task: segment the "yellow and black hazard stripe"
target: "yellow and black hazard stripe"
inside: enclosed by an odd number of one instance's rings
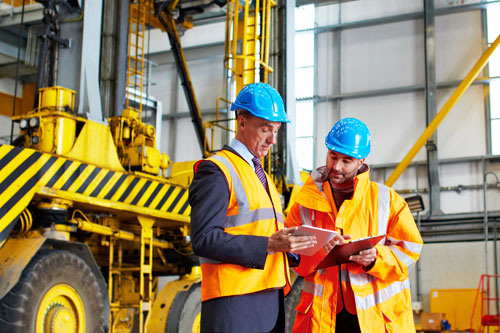
[[[36,193],[54,197],[64,198],[76,202],[90,204],[115,211],[123,210],[139,214],[150,215],[161,219],[188,222],[190,210],[186,188],[168,183],[159,179],[142,177],[134,174],[106,169],[61,157],[39,152],[32,149],[1,145],[0,150],[0,242],[7,237],[22,211],[26,208]]]

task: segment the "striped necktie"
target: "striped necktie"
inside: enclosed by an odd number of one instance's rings
[[[266,190],[266,192],[268,188],[267,185],[267,181],[264,170],[263,169],[260,162],[260,158],[256,157],[255,156],[252,160],[253,163],[255,168],[255,172],[261,182]]]

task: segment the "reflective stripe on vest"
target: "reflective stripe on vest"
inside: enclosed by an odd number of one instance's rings
[[[250,223],[247,221],[256,221],[266,219],[272,219],[277,218],[278,222],[283,223],[283,216],[280,212],[275,214],[275,210],[271,208],[262,208],[254,210],[243,212],[240,211],[239,215],[227,216],[226,219],[225,226],[226,228],[239,226]]]
[[[226,228],[235,227],[254,222],[255,221],[266,219],[272,219],[277,218],[278,222],[283,223],[283,214],[275,211],[273,208],[266,208],[256,209],[251,211],[248,197],[240,178],[233,166],[227,159],[221,156],[215,155],[211,157],[217,160],[223,164],[228,170],[232,179],[235,196],[238,203],[239,215],[226,216],[224,226]],[[209,263],[216,264],[220,264],[224,262],[203,257],[200,257],[200,264]]]
[[[389,187],[385,186],[386,185],[376,183],[378,190],[378,234],[381,235],[387,233],[389,215],[390,207],[390,194]],[[350,273],[350,280],[352,284],[359,285],[363,285],[372,282],[374,279],[374,277],[370,275],[365,273],[359,274]],[[384,244],[386,237],[379,242],[379,244]]]
[[[300,212],[300,216],[302,225],[304,225],[313,226],[310,209],[306,208],[301,205],[299,207]]]
[[[263,219],[270,219],[276,217],[279,222],[284,222],[283,215],[271,208],[263,208],[250,211],[249,199],[242,183],[236,171],[231,163],[225,158],[221,156],[215,155],[211,157],[217,160],[223,164],[228,170],[233,182],[233,186],[238,204],[239,215],[227,216],[225,226],[226,228],[238,226],[250,223],[252,223],[247,221],[255,221]]]
[[[251,166],[235,153],[224,150],[206,160],[216,165],[225,177],[230,193],[227,211],[220,224],[226,233],[237,235],[253,235],[261,237],[268,237],[278,230],[283,227],[283,214],[279,194],[271,181],[267,194],[258,177],[252,177]],[[201,285],[201,300],[205,301],[216,298],[254,293],[269,289],[285,288],[285,295],[289,288],[288,273],[288,265],[284,252],[267,253],[265,264],[261,269],[205,258],[200,258],[203,279]],[[241,216],[233,216],[237,214]],[[249,266],[253,266],[250,262]]]
[[[410,289],[410,283],[408,277],[404,282],[396,281],[385,288],[378,291],[374,294],[363,297],[355,295],[356,307],[362,310],[366,310],[389,299],[395,295],[405,290],[406,289]]]
[[[396,281],[371,295],[363,297],[354,295],[357,308],[364,310],[381,303],[387,300],[406,289],[410,288],[409,278],[402,282]],[[378,235],[386,234],[389,222],[390,204],[390,188],[382,184],[377,184],[378,192]],[[422,246],[421,244],[400,241],[393,238],[384,238],[378,244],[386,244],[401,261],[407,265],[411,265],[415,262],[396,247],[395,248],[394,244],[403,245],[412,252],[417,252],[421,250]],[[376,278],[368,273],[355,274],[342,269],[339,282],[349,282],[353,285],[360,286],[374,282]],[[321,297],[323,296],[323,285],[312,282],[305,279],[304,284],[303,291]],[[300,206],[301,223],[307,225],[312,225],[311,213],[309,209],[302,206]],[[323,275],[326,274],[326,269],[316,272]]]
[[[378,217],[379,221],[378,228],[379,234],[384,234],[387,232],[389,212],[390,208],[390,192],[388,187],[382,184],[377,183],[378,187],[378,203],[379,207],[378,212]],[[406,265],[409,272],[413,269],[415,262],[412,258],[409,257],[395,246],[396,244],[405,248],[412,252],[416,253],[420,253],[423,245],[421,244],[398,240],[391,237],[392,238],[386,238],[385,243],[392,251],[398,258],[398,259]],[[379,223],[384,220],[384,223]]]
[[[377,183],[378,187],[378,235],[386,234],[387,232],[388,223],[390,207],[390,192],[388,187],[382,184]],[[383,243],[385,240],[380,241]]]
[[[411,252],[416,253],[420,253],[422,249],[423,245],[424,244],[415,243],[407,241],[403,241],[395,239],[391,237],[387,237],[386,245],[392,246],[393,245],[398,245],[402,247],[403,247]]]
[[[363,297],[355,295],[356,304],[357,308],[364,310],[381,303],[387,300],[406,289],[410,289],[410,283],[408,278],[403,282],[397,281],[371,295]],[[378,191],[378,234],[386,234],[389,222],[390,202],[390,191],[387,186],[377,183]],[[402,242],[393,238],[385,238],[380,243],[385,243],[398,258],[401,261],[411,269],[415,261],[393,245],[397,244],[400,245],[402,243],[413,249],[418,250],[423,246],[419,244],[408,242]],[[356,274],[349,272],[350,281],[351,285],[362,286],[373,282],[377,279],[371,275],[366,273]]]
[[[350,284],[358,286],[362,286],[369,283],[372,283],[376,278],[370,274],[364,273],[357,274],[350,272],[349,274],[350,280]]]
[[[395,245],[402,247],[413,253],[420,253],[424,244],[420,244],[407,241],[403,241],[388,237],[386,243],[392,251],[398,258],[402,262],[406,265],[409,272],[411,272],[415,264],[415,260],[408,256],[398,248]]]
[[[311,281],[305,280],[304,281],[303,288],[303,292],[304,292],[315,295],[316,296],[322,297],[323,295],[323,285],[317,284]]]
[[[304,281],[303,290],[304,292],[312,294],[316,296],[322,297],[323,295],[323,285],[314,283],[313,281],[305,280]],[[341,277],[341,282],[348,282],[349,280],[349,276],[347,271],[343,270],[342,270],[340,275]],[[316,272],[321,275],[326,275],[326,269],[321,269]]]

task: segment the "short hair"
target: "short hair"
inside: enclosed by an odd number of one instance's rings
[[[248,110],[244,109],[237,109],[236,112],[236,117],[237,119],[240,115],[247,119],[251,116],[253,116]]]

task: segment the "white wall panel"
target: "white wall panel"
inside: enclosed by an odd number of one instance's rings
[[[14,96],[15,84],[16,80],[15,79],[7,78],[1,78],[0,81],[0,92],[10,95]],[[17,95],[18,97],[22,97],[23,87],[22,83],[18,80],[17,91]]]
[[[223,76],[223,69],[222,58],[211,58],[189,61],[187,64],[200,110],[203,111],[215,112],[217,97],[222,96]],[[193,124],[190,117],[179,119],[175,125],[170,124],[176,120],[170,118],[163,122],[162,150],[166,152],[174,162],[179,162],[189,160],[196,160],[201,158],[201,153]],[[189,112],[184,91],[180,83],[176,68],[173,64],[161,65],[152,72],[152,81],[156,83],[151,89],[151,95],[163,102],[163,114],[184,113]],[[216,144],[221,147],[221,133],[216,133]],[[204,117],[203,121],[209,120],[209,117]],[[174,133],[169,132],[175,127]]]
[[[193,29],[186,31],[182,37],[182,42],[184,47],[192,47],[197,46],[201,44],[210,44],[215,43],[224,42],[225,38],[225,21],[210,24],[206,24],[193,27]]]
[[[382,17],[391,16],[421,11],[423,7],[422,8],[423,1],[409,0],[361,0],[359,1],[353,1],[342,4],[342,22],[347,22],[358,21]]]
[[[424,81],[423,34],[423,25],[421,20],[414,20],[373,26],[363,28],[343,30],[341,40],[341,85],[343,93],[415,85]]]
[[[190,118],[182,118],[177,121],[177,136],[175,142],[175,162],[181,162],[185,161],[198,160],[202,158],[202,154],[194,128],[193,124]]]
[[[483,211],[483,199],[482,190],[469,190],[460,192],[450,191],[441,191],[441,211],[445,214],[475,213]]]
[[[420,169],[418,170],[419,174],[419,179],[417,180],[417,168],[411,165],[405,172],[405,177],[400,178],[396,184],[392,187],[397,191],[399,189],[408,189],[417,190],[417,183],[418,181],[418,188],[423,188],[427,187],[427,180],[425,176]],[[370,178],[373,181],[381,183],[384,183],[391,173],[392,173],[393,169],[377,169],[371,171]],[[411,196],[415,194],[406,194],[402,196],[404,197]],[[367,163],[370,163],[369,159],[367,159]]]
[[[225,22],[218,22],[218,23],[198,25],[184,32],[184,33],[180,38],[181,44],[183,48],[193,47],[201,45],[224,42],[225,36]],[[158,29],[151,30],[149,37],[150,42],[148,47],[148,36],[145,37],[145,50],[149,50],[150,53],[164,52],[170,50],[170,44],[167,33]]]
[[[438,82],[458,80],[462,80],[482,54],[481,16],[479,11],[460,13],[450,15],[443,15],[435,17],[436,57],[436,78]]]
[[[10,117],[0,115],[0,144],[10,144],[11,122]],[[19,125],[15,123],[14,128],[14,134],[13,138],[15,139],[18,136],[19,132]]]
[[[477,212],[483,212],[483,193],[482,188],[473,190],[441,191],[441,210],[446,214],[451,214]],[[458,186],[477,185],[483,183],[482,168],[481,163],[461,163],[457,164],[447,164],[440,166],[439,171],[441,187],[448,187],[455,188]],[[496,205],[498,210],[500,205]]]
[[[176,112],[176,108],[177,102],[176,98],[177,84],[177,74],[175,70],[175,66],[171,64],[167,64],[154,68],[151,74],[151,79],[154,84],[150,86],[150,95],[162,103],[162,114],[170,114]],[[170,121],[162,121],[161,147],[160,151],[167,153],[174,162],[174,151],[169,149],[172,140],[175,140],[175,132],[171,126]]]
[[[338,107],[336,102],[325,102],[316,104],[315,109],[315,116],[316,122],[314,134],[314,167],[325,165],[326,161],[326,157],[327,149],[325,145],[325,139],[327,135],[333,126],[339,119]]]
[[[169,149],[169,146],[171,142],[175,142],[175,136],[174,138],[175,132],[171,131],[173,125],[170,120],[168,121],[162,121],[162,132],[160,150],[161,152],[165,152],[169,157],[172,161],[176,161],[174,152]]]
[[[435,0],[435,7],[436,9],[441,8],[448,8],[461,5],[476,4],[474,3],[484,2],[484,0]]]
[[[318,34],[316,39],[317,41],[316,68],[316,95],[323,96],[336,95],[340,90],[340,84],[338,79],[339,75],[338,62],[338,52],[333,50],[338,50],[339,42],[338,38],[339,34],[335,32],[328,32],[319,34]]]
[[[154,96],[155,99],[163,103],[163,114],[170,114],[172,110],[175,106],[176,100],[174,94],[177,90],[177,73],[174,64],[168,64],[153,68],[151,75],[151,79],[154,84],[150,88],[150,95]]]
[[[443,164],[440,168],[440,185],[446,187],[450,187],[460,185],[467,185],[482,184],[483,177],[482,174],[482,166],[480,162],[465,162],[463,163]]]
[[[217,58],[213,59],[192,61],[188,62],[191,79],[194,87],[196,96],[201,110],[205,110],[210,109],[215,110],[217,97],[223,97],[223,86],[224,82],[223,73],[224,70],[222,58]],[[187,110],[187,105],[183,107],[178,108],[181,112]],[[183,100],[185,100],[184,96],[182,91]],[[180,93],[183,89],[179,89]]]
[[[483,155],[486,153],[485,114],[484,108],[483,90],[482,86],[477,85],[468,87],[468,89],[451,110],[438,128],[438,155],[440,159],[452,158]],[[448,99],[455,89],[438,90],[437,107],[439,111]]]
[[[315,22],[317,26],[323,26],[337,24],[339,23],[339,17],[340,7],[337,5],[331,5],[329,6],[324,6],[316,7],[315,18],[316,22]]]
[[[420,134],[425,128],[425,115],[422,111],[424,108],[423,94],[413,93],[359,99],[350,99],[344,100],[341,104],[341,117],[354,117],[359,119],[366,123],[371,133],[372,149],[367,161],[372,164],[382,164],[400,162],[418,138]],[[425,151],[421,150],[417,155],[415,160],[425,160]]]
[[[423,18],[413,20],[372,26],[364,28],[350,28],[342,30],[340,47],[341,57],[340,74],[336,72],[335,56],[338,45],[334,38],[338,32],[323,32],[317,35],[317,56],[316,95],[321,97],[338,95],[334,85],[340,81],[342,94],[410,86],[424,86],[425,76]],[[338,118],[339,112],[341,117],[356,117],[364,121],[372,131],[372,152],[366,162],[376,165],[400,162],[426,128],[425,99],[423,92],[416,92],[365,98],[346,98],[341,101],[339,111],[333,102],[316,103],[315,144],[315,164],[323,164],[326,151],[323,141],[328,129]],[[482,53],[481,17],[479,11],[436,16],[436,64],[437,82],[461,81]],[[438,128],[438,159],[456,159],[485,155],[487,138],[483,87],[475,84],[467,90]],[[404,5],[402,1],[355,1],[341,5],[342,23],[420,11],[422,2],[410,1],[414,7]],[[447,187],[482,184],[483,173],[481,163],[444,164],[439,167],[440,185]],[[483,211],[483,194],[481,190],[445,191],[441,193],[441,210],[447,214],[479,212]],[[417,187],[416,172],[414,167],[405,171],[393,186],[397,190],[413,190]],[[335,24],[338,6],[325,10],[317,9],[317,21],[324,25]],[[437,95],[437,112],[441,109],[456,88],[440,88]],[[500,210],[499,191],[488,190],[489,210]],[[418,188],[429,188],[425,166],[419,167]],[[384,182],[392,172],[393,168],[373,174],[375,181]],[[413,161],[426,161],[426,148],[422,147]],[[435,8],[451,6],[450,2],[437,2]],[[424,205],[429,206],[428,194],[424,194]]]
[[[10,117],[5,117],[7,116],[0,115],[0,144],[5,143],[10,143],[11,124]],[[15,79],[7,78],[2,78],[0,81],[0,92],[6,94],[13,96],[15,88]],[[21,82],[18,82],[17,89],[17,96],[22,99],[23,87]],[[14,139],[19,132],[19,126],[14,124]],[[6,112],[11,115],[12,112],[12,108]]]
[[[218,59],[221,61],[207,60],[197,60],[188,62],[188,67],[191,79],[200,110],[215,109],[217,97],[222,96],[223,74],[223,70],[222,59]],[[189,110],[184,91],[179,81],[179,86],[177,90],[178,94],[178,112],[186,112]],[[175,70],[175,75],[178,75]]]

